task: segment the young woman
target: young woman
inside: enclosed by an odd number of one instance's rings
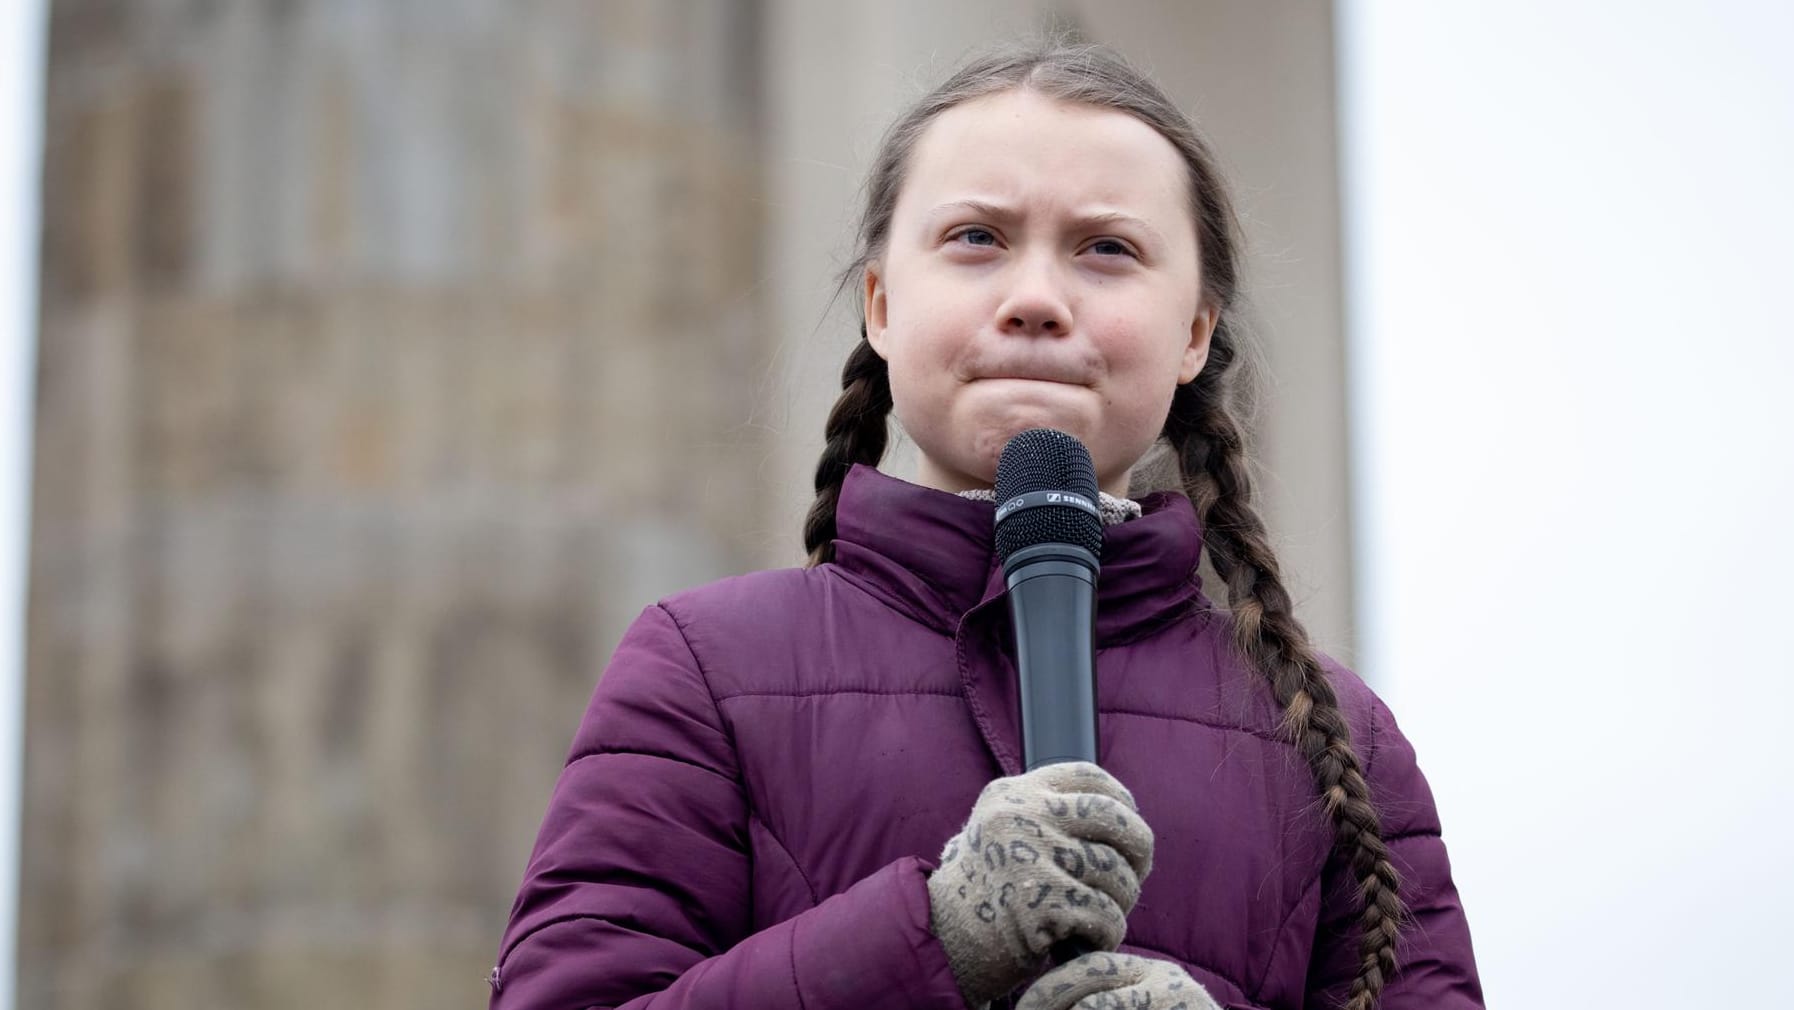
[[[1295,616],[1251,493],[1243,431],[1230,408],[1239,340],[1230,324],[1239,282],[1237,224],[1204,142],[1157,88],[1104,49],[1051,46],[976,59],[896,121],[873,167],[850,282],[863,298],[863,338],[847,360],[805,532],[810,566],[732,578],[661,600],[632,625],[600,681],[553,797],[490,980],[494,1008],[877,1008],[1328,1007],[1446,1010],[1482,1006],[1466,922],[1453,885],[1429,790],[1389,712],[1357,677],[1313,650]],[[992,555],[992,487],[999,450],[1019,430],[1058,428],[1090,448],[1106,515],[1096,622],[1101,764],[1053,764],[1022,775],[1016,687],[1001,571]],[[1175,458],[1183,490],[1127,498],[1134,467],[1160,442]],[[921,453],[917,484],[878,472],[893,412]],[[1225,608],[1203,595],[1195,572],[1203,550],[1225,583]],[[1053,968],[1048,950],[1073,936],[1095,951]]]

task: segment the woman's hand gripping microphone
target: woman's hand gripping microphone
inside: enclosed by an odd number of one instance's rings
[[[1153,837],[1126,787],[1099,767],[1086,761],[1049,764],[1026,774],[994,780],[983,789],[964,828],[945,845],[939,868],[928,878],[932,924],[968,1006],[977,1008],[1035,976],[1052,946],[1074,936],[1096,950],[1114,951],[1125,935],[1126,921],[1152,863]]]

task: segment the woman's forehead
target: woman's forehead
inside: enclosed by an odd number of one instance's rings
[[[964,103],[938,115],[920,137],[907,170],[900,202],[923,214],[955,201],[1013,206],[1065,208],[1079,214],[1122,213],[1165,224],[1165,218],[1188,217],[1187,170],[1176,148],[1152,127],[1127,113],[1054,99],[1028,90],[1011,90]]]

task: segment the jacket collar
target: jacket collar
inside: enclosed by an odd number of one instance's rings
[[[868,466],[854,465],[843,483],[836,516],[835,564],[850,578],[922,623],[952,635],[966,612],[1005,593],[1002,569],[994,554],[993,505],[907,482]],[[1195,571],[1201,547],[1200,529],[1189,500],[1178,493],[1158,492],[1141,499],[1142,517],[1105,528],[1096,617],[1096,643],[1100,648],[1133,640],[1172,620],[1200,600],[1200,583]]]

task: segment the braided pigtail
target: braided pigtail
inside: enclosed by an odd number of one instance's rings
[[[1164,430],[1177,456],[1186,491],[1201,522],[1212,565],[1227,587],[1237,649],[1265,676],[1285,714],[1283,728],[1310,767],[1335,831],[1335,849],[1350,867],[1363,901],[1359,971],[1346,1010],[1369,1010],[1396,969],[1395,946],[1405,911],[1399,895],[1400,881],[1383,838],[1379,818],[1335,692],[1297,618],[1263,523],[1252,504],[1252,488],[1242,429],[1227,402],[1226,375],[1237,353],[1234,337],[1223,327],[1216,327],[1207,364],[1196,380],[1178,389]]]
[[[842,485],[853,463],[875,466],[883,457],[888,441],[887,418],[893,406],[886,362],[875,353],[862,328],[861,339],[847,359],[842,376],[843,391],[829,414],[825,428],[826,444],[817,467],[815,479],[816,497],[806,516],[804,540],[810,566],[833,561],[833,542],[836,532],[836,509]]]

